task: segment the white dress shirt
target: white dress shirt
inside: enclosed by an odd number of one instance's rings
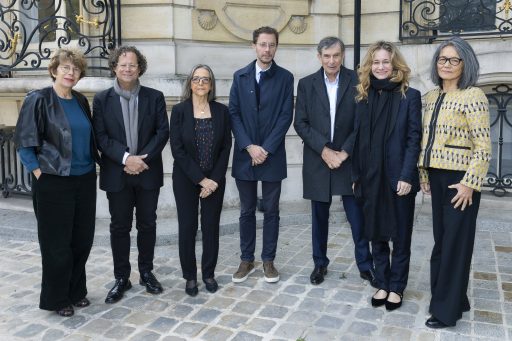
[[[256,82],[259,83],[261,72],[265,72],[271,68],[272,64],[271,62],[270,66],[266,69],[263,69],[259,66],[257,62],[255,64],[255,68],[256,76],[255,74],[256,80]]]
[[[334,131],[335,117],[336,113],[337,93],[339,81],[339,71],[334,82],[330,81],[324,71],[324,78],[328,96],[329,100],[330,109],[331,125],[330,134],[331,132],[331,142],[333,141]]]

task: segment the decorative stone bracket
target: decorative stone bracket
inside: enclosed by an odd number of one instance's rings
[[[293,33],[301,34],[308,28],[304,18],[309,14],[309,4],[308,0],[231,0],[227,1],[211,0],[196,0],[196,8],[199,12],[198,18],[198,22],[201,28],[205,30],[213,30],[219,21],[228,31],[234,35],[245,40],[252,40],[252,32],[257,28],[263,26],[270,26],[274,28],[279,32],[283,30],[287,24]]]

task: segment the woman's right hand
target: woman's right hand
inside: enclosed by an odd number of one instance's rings
[[[214,181],[210,179],[205,177],[204,179],[200,181],[199,185],[202,187],[203,187],[201,191],[200,196],[203,198],[211,194],[218,188],[218,184]]]
[[[421,183],[420,185],[421,189],[424,194],[431,194],[430,185],[428,182],[426,183]]]
[[[42,173],[40,169],[41,168],[36,168],[38,169],[34,169],[33,172],[33,173],[37,180],[38,180]]]

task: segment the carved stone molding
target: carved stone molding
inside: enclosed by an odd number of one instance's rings
[[[302,34],[307,28],[307,24],[305,21],[305,17],[303,16],[292,16],[289,21],[288,26],[291,31],[296,34]]]
[[[230,0],[226,1],[214,0],[196,0],[196,8],[198,11],[198,21],[200,26],[205,30],[214,28],[218,20],[229,32],[236,36],[245,40],[252,40],[252,32],[257,28],[263,26],[270,26],[274,28],[279,32],[283,30],[287,25],[296,34],[301,34],[307,29],[307,25],[305,21],[305,16],[309,15],[309,0]]]
[[[199,13],[198,18],[198,22],[201,28],[205,30],[211,30],[217,25],[218,19],[214,11],[208,10],[201,10]]]

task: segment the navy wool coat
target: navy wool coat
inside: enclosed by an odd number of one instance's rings
[[[233,154],[232,175],[235,179],[250,181],[280,181],[287,177],[287,168],[285,146],[285,137],[293,118],[293,85],[294,79],[292,74],[284,68],[280,67],[273,61],[270,69],[266,71],[265,78],[260,87],[260,103],[258,103],[256,93],[255,60],[248,65],[234,73],[229,102],[229,110],[232,129],[235,140]],[[252,144],[262,146],[269,154],[263,165],[251,166],[251,158],[245,148]]]

